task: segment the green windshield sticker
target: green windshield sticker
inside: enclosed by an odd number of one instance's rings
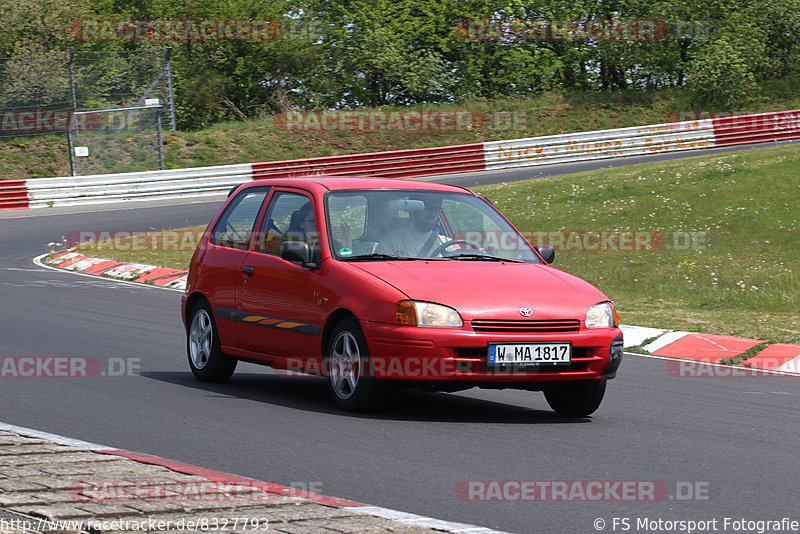
[[[353,250],[350,248],[344,247],[339,250],[339,254],[342,256],[348,256],[353,254]]]

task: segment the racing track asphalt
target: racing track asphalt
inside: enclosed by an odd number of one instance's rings
[[[218,201],[175,206],[142,204],[98,211],[77,208],[0,215],[0,356],[80,356],[97,359],[101,369],[128,359],[138,367],[131,376],[82,378],[32,378],[0,377],[0,421],[167,458],[196,465],[422,515],[521,533],[594,532],[593,520],[603,518],[610,532],[613,517],[662,519],[797,518],[797,489],[800,391],[792,378],[681,378],[670,375],[664,360],[627,355],[600,409],[592,419],[568,420],[552,414],[540,393],[473,390],[458,394],[396,393],[386,413],[379,415],[350,415],[333,410],[323,381],[311,378],[279,378],[267,369],[243,363],[229,383],[221,385],[201,384],[192,378],[185,360],[184,335],[179,316],[179,292],[107,281],[36,268],[30,258],[47,250],[46,245],[73,230],[165,228],[204,224],[218,207]],[[657,502],[464,502],[455,495],[457,483],[467,480],[623,480],[664,481],[674,498],[679,480],[705,493],[702,500],[665,499]]]

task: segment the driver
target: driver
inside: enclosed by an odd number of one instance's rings
[[[292,214],[289,229],[286,234],[292,239],[297,240],[306,241],[312,249],[318,246],[319,235],[317,231],[312,202],[307,202]],[[351,232],[348,224],[344,223],[341,225],[331,227],[331,238],[334,240],[332,246],[338,249],[352,246]]]
[[[448,236],[440,233],[439,216],[441,209],[441,200],[427,197],[424,201],[424,209],[410,211],[410,217],[411,225],[402,227],[387,233],[380,239],[375,252],[407,257],[431,257],[432,253],[441,245],[450,241]]]

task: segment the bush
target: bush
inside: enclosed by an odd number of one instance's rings
[[[692,62],[688,73],[689,85],[696,93],[703,104],[727,108],[739,105],[753,96],[757,87],[754,74],[744,55],[724,36],[708,43]]]

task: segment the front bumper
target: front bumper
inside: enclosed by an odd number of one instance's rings
[[[483,387],[493,383],[497,387],[515,387],[526,386],[525,389],[546,389],[548,383],[578,380],[609,379],[614,377],[622,356],[622,333],[618,328],[584,329],[578,332],[537,334],[478,333],[467,329],[443,329],[390,325],[365,321],[362,325],[370,353],[371,366],[370,373],[378,379],[424,382],[472,382]],[[492,366],[487,363],[488,347],[489,343],[526,343],[531,342],[569,342],[572,346],[571,363],[543,363],[538,365]]]
[[[184,293],[181,297],[181,315],[182,321],[186,330],[188,330],[187,311],[188,293]]]

